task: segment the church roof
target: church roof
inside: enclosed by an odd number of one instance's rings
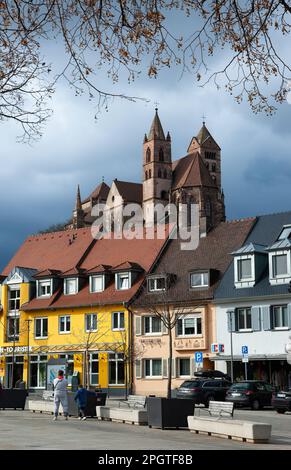
[[[203,125],[200,130],[196,138],[198,139],[199,144],[203,144],[207,138],[211,136],[211,135],[206,126],[205,127],[205,123],[203,121]]]
[[[184,187],[202,186],[213,187],[217,187],[216,184],[211,177],[209,172],[202,158],[198,152],[188,155],[174,162],[172,167],[173,171],[173,182],[172,189],[178,189]]]
[[[114,182],[116,186],[119,193],[125,202],[135,202],[140,204],[142,203],[143,191],[143,185],[139,183],[126,182],[115,179]]]
[[[82,201],[82,205],[83,204],[90,201],[92,197],[94,199],[100,198],[102,200],[106,200],[109,192],[110,190],[109,186],[105,183],[103,182],[99,184],[95,189],[86,199]]]
[[[150,130],[148,137],[148,140],[152,140],[155,138],[161,140],[165,140],[165,137],[163,129],[159,118],[157,108],[156,111]]]

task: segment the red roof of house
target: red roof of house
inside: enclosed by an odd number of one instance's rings
[[[81,272],[92,273],[102,265],[104,270],[114,266],[123,270],[125,267],[136,270],[137,266],[146,272],[151,268],[165,244],[166,239],[144,239],[136,238],[132,239],[122,238],[115,239],[109,237],[99,240],[93,240],[90,228],[51,233],[28,238],[12,259],[3,272],[7,276],[14,266],[25,265],[47,273],[52,272],[57,269],[62,271],[61,277],[70,274],[77,274]],[[131,289],[125,290],[115,290],[115,284],[114,273],[112,272],[110,283],[103,293],[90,293],[87,279],[86,283],[76,295],[64,295],[62,286],[52,297],[43,299],[37,297],[21,307],[24,310],[59,308],[120,303],[130,301],[143,281],[144,275],[140,273]],[[45,265],[51,266],[49,272]]]

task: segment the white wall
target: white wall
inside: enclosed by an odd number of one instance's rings
[[[268,331],[260,330],[262,331],[246,332],[233,332],[233,356],[241,356],[242,346],[248,345],[249,357],[253,355],[264,355],[269,356],[286,354],[285,346],[291,333],[291,330],[272,330]],[[291,303],[291,297],[278,302],[278,300],[274,301],[255,301],[223,305],[216,305],[216,341],[220,343],[224,344],[224,353],[219,354],[221,358],[224,355],[230,356],[231,352],[230,341],[230,333],[228,332],[227,317],[227,311],[240,307],[261,306],[284,304]],[[216,361],[217,366],[219,361]]]

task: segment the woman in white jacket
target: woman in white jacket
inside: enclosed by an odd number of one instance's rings
[[[57,419],[59,413],[59,409],[60,403],[62,406],[64,415],[66,420],[68,420],[68,392],[67,394],[68,381],[64,378],[64,374],[63,370],[59,370],[58,373],[58,377],[53,381],[54,393],[54,420],[58,420]]]

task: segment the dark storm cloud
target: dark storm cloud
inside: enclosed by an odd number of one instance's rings
[[[53,100],[54,114],[47,127],[43,139],[32,147],[14,143],[17,131],[12,123],[1,123],[0,129],[1,141],[1,180],[0,191],[1,205],[0,264],[2,268],[27,235],[69,218],[74,205],[77,184],[80,183],[82,197],[86,197],[103,178],[109,185],[114,178],[127,181],[141,181],[142,171],[142,145],[144,133],[149,131],[154,112],[154,101],[159,102],[159,113],[165,131],[171,132],[173,160],[185,155],[191,137],[197,134],[202,123],[202,116],[206,114],[206,124],[222,149],[223,185],[226,197],[227,217],[235,218],[290,209],[290,191],[291,171],[290,160],[291,138],[290,125],[291,105],[283,105],[273,118],[252,114],[247,104],[237,105],[230,96],[210,85],[204,88],[198,87],[189,73],[181,78],[177,69],[163,71],[157,80],[139,79],[133,84],[124,86],[125,80],[114,86],[105,77],[99,86],[117,93],[122,92],[149,99],[150,103],[141,101],[133,102],[115,100],[110,104],[108,112],[102,110],[96,123],[94,119],[95,108],[84,97],[76,98],[67,88],[60,86]]]

